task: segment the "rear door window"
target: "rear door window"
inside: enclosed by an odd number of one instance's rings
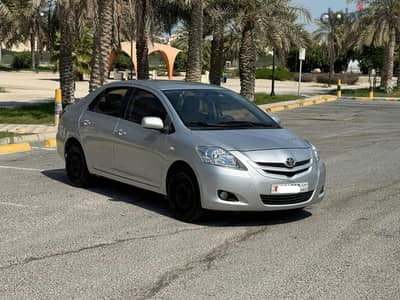
[[[89,110],[94,112],[111,116],[116,117],[120,117],[122,111],[124,100],[128,93],[129,89],[128,87],[120,87],[108,89],[103,92],[95,98],[89,106]]]

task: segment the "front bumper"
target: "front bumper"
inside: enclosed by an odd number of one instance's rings
[[[196,166],[197,176],[199,181],[202,203],[203,208],[212,210],[231,211],[269,211],[286,210],[306,207],[319,202],[323,200],[325,193],[324,189],[326,176],[326,169],[324,161],[314,161],[310,171],[290,178],[284,178],[277,176],[261,175],[260,171],[250,165],[246,164],[247,171],[238,170],[204,164],[200,164]],[[281,204],[268,205],[263,203],[260,195],[269,195],[273,184],[303,183],[307,182],[309,186],[309,191],[313,191],[311,197],[305,201],[293,204]],[[238,201],[223,201],[218,195],[218,190],[226,191],[235,195]]]

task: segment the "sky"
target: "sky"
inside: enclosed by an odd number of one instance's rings
[[[294,4],[299,4],[309,9],[311,12],[313,19],[319,19],[322,14],[328,11],[328,7],[335,11],[341,10],[345,11],[346,8],[349,8],[349,11],[355,11],[356,1],[353,1],[353,3],[348,4],[346,0],[292,0]],[[316,26],[312,24],[306,26],[308,31],[314,31],[316,28]]]

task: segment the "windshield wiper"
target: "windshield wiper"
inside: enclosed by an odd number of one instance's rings
[[[276,128],[276,125],[274,124],[266,124],[254,122],[246,121],[224,121],[226,122],[221,122],[217,124],[227,127],[255,127],[272,128]]]

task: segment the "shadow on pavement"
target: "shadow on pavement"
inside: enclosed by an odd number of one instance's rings
[[[288,211],[262,212],[225,212],[209,211],[205,217],[195,224],[199,225],[215,227],[236,226],[256,226],[275,225],[300,221],[313,215],[307,210],[290,210]],[[126,202],[171,218],[168,208],[168,203],[165,196],[160,194],[148,191],[109,179],[98,177],[95,181],[92,186],[86,189],[86,190],[106,196],[109,201],[119,201]],[[51,179],[70,185],[64,169],[44,170],[42,174]]]
[[[43,103],[47,103],[55,100],[54,99],[47,99],[42,99],[34,100],[28,101],[30,100],[23,101],[25,100],[17,101],[12,101],[4,100],[0,100],[0,107],[16,107],[30,105],[38,104]]]

